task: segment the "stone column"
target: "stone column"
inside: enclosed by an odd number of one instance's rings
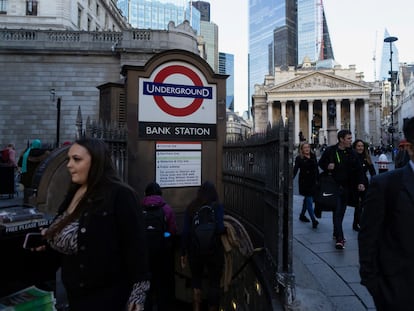
[[[322,120],[323,138],[327,138],[327,131],[328,125],[327,108],[327,100],[322,100]],[[320,141],[321,145],[324,141]]]
[[[308,100],[308,141],[309,143],[313,143],[312,136],[312,128],[313,110],[313,102]]]
[[[273,101],[269,101],[267,102],[268,106],[268,124],[269,122],[272,127],[273,125]]]
[[[281,116],[283,121],[283,124],[285,124],[286,120],[286,101],[282,101],[284,102],[281,101]]]
[[[349,99],[350,103],[350,130],[352,134],[352,140],[354,141],[356,137],[355,136],[355,122],[356,124],[355,117],[355,104],[356,100],[354,99]]]
[[[366,98],[364,101],[364,136],[367,136],[363,138],[365,139],[363,140],[367,140],[368,143],[370,139],[370,135],[369,112],[369,102]]]
[[[341,130],[342,129],[341,126],[341,101],[336,100],[336,126],[337,130]]]
[[[294,119],[295,117],[294,124],[294,130],[295,144],[299,144],[300,143],[299,139],[300,123],[300,102],[299,100],[295,100],[294,103]]]

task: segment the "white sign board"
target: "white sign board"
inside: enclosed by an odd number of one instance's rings
[[[156,142],[156,181],[162,188],[169,187],[176,187],[201,186],[201,143],[195,142],[188,143],[174,142]]]

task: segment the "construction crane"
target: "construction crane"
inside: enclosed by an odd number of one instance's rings
[[[374,66],[374,80],[375,82],[377,78],[376,71],[376,56],[377,40],[377,36],[378,32],[376,31],[375,37],[375,41],[373,54],[373,58],[372,58]]]

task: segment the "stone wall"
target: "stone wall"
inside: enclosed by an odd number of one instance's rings
[[[133,65],[144,66],[147,60],[156,53],[171,49],[183,49],[194,53],[198,52],[196,38],[185,23],[176,27],[172,24],[169,31],[130,30],[119,33],[60,31],[12,30],[0,29],[0,110],[0,146],[14,142],[18,155],[25,149],[27,141],[37,138],[52,146],[56,143],[57,116],[56,99],[61,96],[61,110],[60,143],[74,140],[76,135],[76,118],[79,105],[85,119],[89,116],[93,119],[98,119],[99,103],[99,93],[98,86],[108,82],[122,82],[120,72],[123,65]],[[55,99],[51,95],[51,89],[55,89]]]

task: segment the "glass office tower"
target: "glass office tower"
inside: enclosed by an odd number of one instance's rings
[[[185,0],[118,0],[117,5],[130,24],[135,28],[143,29],[166,30],[170,21],[173,21],[177,25],[181,24],[184,20],[189,20],[193,29],[200,33],[200,12],[194,7],[190,7],[190,3]]]
[[[254,85],[263,83],[266,74],[273,74],[274,66],[295,66],[297,63],[297,38],[296,31],[297,15],[296,0],[249,0],[249,84],[249,103],[251,95],[254,93]],[[250,102],[248,111],[250,111]]]
[[[235,55],[221,52],[219,54],[219,74],[224,74],[229,76],[226,81],[226,108],[232,111],[234,111],[234,56]]]
[[[309,58],[311,62],[315,62],[319,60],[334,59],[332,47],[324,11],[322,3],[318,0],[297,0],[298,11],[298,65],[302,64],[305,57]]]
[[[250,108],[251,96],[254,92],[254,84],[263,84],[265,75],[269,74],[273,75],[275,66],[281,67],[283,70],[289,66],[296,66],[302,63],[305,56],[307,56],[313,61],[334,59],[332,47],[322,2],[319,0],[249,0],[249,73],[248,77],[249,81],[249,112]]]
[[[386,42],[383,42],[382,53],[380,68],[380,73],[379,80],[382,81],[387,80],[391,77],[389,72],[391,68],[390,59],[390,43]],[[391,42],[393,55],[392,56],[392,70],[398,72],[399,70],[399,54],[395,44],[395,43],[399,41]],[[391,36],[390,35],[386,28],[384,34],[384,39]]]
[[[210,3],[205,1],[194,1],[193,0],[192,5],[200,11],[201,21],[205,21],[210,22]]]
[[[215,72],[218,72],[219,63],[218,38],[218,27],[215,23],[202,21],[200,23],[200,35],[204,38],[207,58],[206,60]]]

